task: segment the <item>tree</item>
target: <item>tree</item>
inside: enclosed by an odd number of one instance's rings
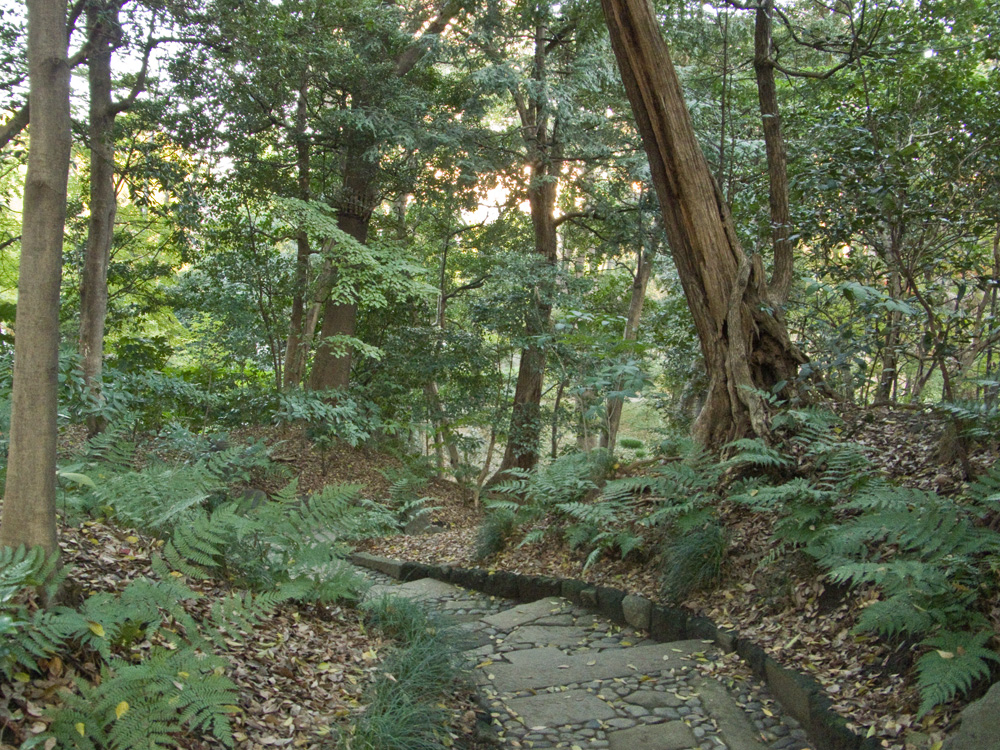
[[[713,179],[695,133],[667,47],[663,40],[649,0],[601,0],[621,75],[644,145],[672,253],[699,336],[710,384],[706,402],[693,428],[696,440],[716,448],[737,437],[769,434],[767,404],[759,391],[782,390],[794,381],[804,357],[791,343],[780,311],[771,308],[760,256],[747,257],[739,243],[728,209]]]
[[[367,243],[372,214],[379,201],[380,149],[387,145],[380,141],[369,119],[373,110],[388,111],[392,106],[396,86],[412,74],[433,42],[442,34],[461,9],[456,0],[443,0],[406,21],[403,29],[393,29],[393,37],[377,44],[370,41],[365,45],[390,52],[394,46],[399,50],[387,60],[371,61],[371,72],[384,78],[380,81],[372,75],[350,83],[349,108],[355,119],[342,133],[342,176],[339,195],[336,201],[339,228],[362,245]],[[349,383],[353,349],[343,341],[353,339],[357,326],[358,303],[356,298],[351,300],[330,298],[325,302],[322,327],[309,383],[311,390],[345,388]]]
[[[28,44],[31,120],[28,171],[25,184],[20,271],[19,275],[10,442],[0,541],[0,546],[40,546],[50,553],[57,550],[55,503],[59,321],[59,295],[71,138],[66,11],[64,0],[28,0]]]
[[[91,0],[87,5],[88,49],[88,78],[90,94],[88,136],[90,151],[90,208],[85,262],[81,279],[79,349],[85,387],[99,399],[104,349],[105,325],[108,307],[108,271],[118,202],[115,187],[115,157],[114,126],[117,115],[131,107],[144,85],[150,55],[153,45],[152,38],[146,42],[141,69],[128,95],[120,101],[113,101],[112,54],[121,43],[120,14],[124,0]],[[89,430],[93,435],[102,428],[101,420],[93,417],[89,422]]]

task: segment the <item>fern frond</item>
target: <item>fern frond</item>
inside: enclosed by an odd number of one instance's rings
[[[791,460],[779,451],[758,438],[744,438],[728,443],[724,448],[728,451],[734,451],[724,463],[727,466],[739,466],[748,464],[765,468],[782,468],[791,465]]]
[[[990,671],[990,662],[1000,662],[1000,655],[984,646],[993,635],[990,631],[964,632],[944,631],[924,641],[922,645],[933,649],[917,661],[918,683],[922,699],[919,716],[925,715],[938,705],[968,691],[977,680],[988,678]]]
[[[935,620],[926,608],[920,606],[914,599],[914,591],[903,591],[886,599],[877,601],[864,608],[858,618],[856,630],[860,632],[873,632],[890,638],[902,633],[921,635],[931,631],[935,624]]]

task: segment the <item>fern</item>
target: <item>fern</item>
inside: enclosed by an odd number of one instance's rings
[[[665,546],[661,568],[661,582],[664,595],[670,600],[677,602],[681,601],[693,592],[709,587],[718,581],[726,546],[725,535],[721,527],[716,523],[707,523],[700,528],[691,530],[685,534],[674,537]]]
[[[986,473],[980,476],[969,486],[967,493],[973,512],[980,518],[991,516],[995,517],[1000,511],[1000,463],[994,463]]]
[[[186,523],[178,525],[169,541],[164,545],[162,553],[164,559],[174,570],[194,578],[210,578],[215,569],[221,569],[224,563],[223,552],[234,539],[238,518],[230,507],[223,507],[210,514],[200,509],[196,512],[186,514]]]
[[[994,636],[990,631],[966,632],[943,631],[921,643],[932,649],[917,661],[918,683],[922,698],[919,715],[923,716],[936,706],[950,700],[960,693],[967,693],[975,681],[988,678],[990,673],[990,662],[1000,662],[1000,655],[984,646]]]
[[[744,438],[729,443],[724,447],[727,452],[733,451],[724,466],[736,466],[751,465],[764,468],[784,468],[791,464],[790,459],[778,450],[767,445],[763,440]]]
[[[183,736],[188,733],[212,735],[230,748],[233,744],[229,717],[239,699],[236,685],[224,675],[224,662],[217,657],[207,656],[190,649],[172,650],[158,648],[139,664],[132,664],[122,659],[114,659],[102,668],[100,681],[94,683],[78,680],[79,695],[67,695],[65,708],[56,714],[48,734],[67,746],[90,750],[96,748],[127,748],[131,750],[155,750],[185,746]]]

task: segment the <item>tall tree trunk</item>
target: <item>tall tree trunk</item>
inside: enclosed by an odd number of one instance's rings
[[[100,399],[104,338],[108,301],[107,279],[117,206],[115,186],[114,106],[112,101],[111,58],[120,34],[117,24],[118,5],[116,0],[109,2],[94,0],[87,7],[89,53],[88,57],[90,176],[90,211],[85,259],[80,288],[80,311],[79,350],[85,386],[96,399]],[[88,430],[92,436],[104,428],[103,420],[93,417],[88,420]]]
[[[882,356],[882,367],[875,398],[878,402],[886,402],[892,400],[898,379],[898,349],[900,341],[900,328],[902,321],[902,314],[894,310],[889,313],[886,324]],[[901,276],[898,270],[891,269],[889,280],[889,294],[892,299],[899,299],[902,295]]]
[[[557,224],[555,214],[561,152],[558,117],[550,111],[545,89],[549,35],[547,26],[540,21],[535,30],[532,79],[527,98],[517,88],[511,90],[521,123],[521,134],[525,144],[530,172],[527,194],[534,237],[534,253],[543,264],[542,273],[546,276],[558,260]],[[539,456],[542,425],[540,414],[540,406],[547,352],[540,338],[549,332],[551,317],[551,281],[543,277],[531,291],[531,304],[527,314],[525,329],[527,344],[521,354],[505,451],[501,464],[492,481],[499,480],[507,470],[514,468],[529,470],[536,466]]]
[[[348,387],[352,362],[352,350],[341,342],[335,341],[336,337],[353,337],[356,331],[357,313],[357,302],[328,298],[324,304],[323,320],[309,383],[310,390],[323,390]],[[367,240],[374,198],[365,201],[363,196],[374,194],[372,183],[360,184],[361,193],[350,192],[338,213],[338,227],[363,245]]]
[[[285,363],[284,390],[300,386],[304,380],[307,355],[304,345],[305,333],[304,329],[305,299],[309,284],[309,272],[311,249],[306,231],[300,230],[296,236],[297,252],[289,332],[284,357]],[[311,199],[311,142],[306,131],[308,122],[308,71],[306,71],[299,89],[293,135],[295,140],[298,181],[298,197],[305,202]]]
[[[655,258],[655,251],[648,251],[640,246],[637,268],[634,276],[624,335],[624,341],[635,342],[638,337],[639,325],[645,297]],[[606,427],[602,433],[600,445],[613,453],[620,425],[624,399],[618,395],[608,399],[606,406]],[[616,390],[621,390],[623,383],[620,378],[616,385]]]
[[[540,412],[540,405],[546,361],[546,351],[539,339],[549,331],[552,311],[549,282],[543,279],[532,291],[532,303],[527,315],[526,326],[527,346],[522,350],[515,389],[510,425],[503,459],[496,475],[497,479],[510,468],[529,470],[537,464],[542,426]],[[552,171],[552,162],[538,160],[532,166],[528,196],[534,233],[534,252],[549,267],[557,263],[557,236],[554,212],[558,181]]]
[[[367,241],[371,217],[378,198],[376,186],[379,166],[376,158],[371,155],[376,144],[364,125],[359,131],[347,137],[341,194],[338,206],[338,227],[363,244]],[[353,337],[356,329],[358,307],[357,300],[341,301],[327,300],[324,307],[324,317],[309,384],[310,389],[346,388],[349,384],[352,361],[352,348],[336,341],[331,347],[331,337]],[[427,43],[445,30],[454,15],[462,9],[458,0],[442,0],[430,10],[436,15],[427,17],[424,23],[415,25],[419,35],[395,59],[394,77],[403,78],[418,65]],[[354,91],[352,100],[354,108],[362,111],[366,105],[363,91]]]
[[[723,16],[722,23],[722,57],[721,61],[722,71],[722,88],[720,100],[720,123],[718,149],[718,162],[716,176],[716,182],[722,188],[725,184],[726,162],[726,145],[729,109],[730,104],[729,99],[730,68],[729,63],[729,41],[730,13],[729,9],[722,9]]]
[[[772,18],[774,10],[774,0],[760,0],[755,17],[755,48],[754,63],[769,179],[769,203],[774,263],[769,288],[770,297],[773,304],[779,307],[787,302],[793,278],[793,256],[790,238],[790,217],[786,153],[782,131],[772,57]]]
[[[61,0],[28,0],[28,45],[31,121],[28,168],[23,199],[21,260],[19,273],[10,441],[0,540],[0,546],[42,546],[48,553],[57,551],[55,504],[59,322],[59,295],[71,135],[67,49],[66,4]]]
[[[768,390],[781,383],[792,383],[804,358],[792,344],[779,311],[772,311],[760,256],[747,257],[740,246],[726,205],[697,140],[682,91],[649,0],[601,0],[623,81],[648,158],[670,247],[698,333],[710,382],[706,402],[693,427],[694,437],[705,446],[718,447],[737,437],[769,434],[768,411],[758,389]]]

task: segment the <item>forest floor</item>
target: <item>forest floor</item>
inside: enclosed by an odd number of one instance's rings
[[[836,711],[848,719],[857,733],[880,738],[884,747],[894,750],[930,750],[939,744],[965,702],[957,701],[918,720],[919,697],[912,680],[904,677],[916,655],[916,643],[892,644],[852,632],[860,611],[876,597],[875,591],[847,591],[825,585],[822,574],[803,556],[790,556],[762,573],[758,565],[770,550],[764,541],[770,538],[769,520],[734,507],[722,508],[730,550],[720,587],[688,597],[681,605],[722,625],[734,628],[763,647],[776,660],[815,678],[823,685]],[[436,493],[434,484],[426,493],[434,497],[433,522],[446,530],[431,536],[402,536],[366,541],[362,548],[376,554],[418,562],[481,567],[527,574],[580,578],[662,601],[657,559],[625,560],[607,557],[584,572],[585,550],[573,550],[549,537],[544,543],[510,547],[483,562],[473,558],[480,511],[470,506],[470,498],[453,485],[448,492]],[[901,483],[946,494],[962,490],[961,472],[942,437],[945,429],[926,412],[884,408],[844,413],[844,437],[863,445],[876,466]],[[972,457],[981,470],[991,458],[990,452]],[[1000,627],[1000,602],[993,603],[992,623]],[[743,671],[733,655],[732,676],[739,679]]]
[[[873,595],[863,591],[850,593],[825,587],[820,574],[803,559],[791,558],[762,575],[758,568],[770,530],[765,520],[734,508],[724,508],[731,549],[721,586],[683,601],[685,607],[736,629],[765,648],[774,658],[822,682],[835,707],[860,733],[878,737],[891,750],[930,750],[940,741],[963,705],[956,702],[918,721],[916,689],[901,674],[912,664],[914,644],[888,644],[851,633],[857,615]],[[232,722],[240,750],[277,747],[318,748],[361,707],[362,691],[389,646],[366,628],[356,608],[285,605],[242,643],[233,642],[227,654],[242,700]],[[605,558],[583,573],[585,554],[549,540],[543,545],[514,546],[482,563],[474,560],[475,537],[484,512],[473,506],[470,493],[449,480],[433,479],[420,491],[435,508],[431,519],[445,530],[433,535],[401,536],[370,540],[359,546],[377,554],[409,560],[586,579],[661,600],[661,588],[655,558],[641,560]],[[961,489],[960,471],[940,452],[941,429],[921,411],[868,410],[844,416],[846,436],[866,446],[877,465],[904,483],[950,493]],[[313,491],[329,484],[356,483],[370,499],[386,499],[391,484],[382,471],[402,466],[398,459],[370,450],[338,445],[321,455],[296,428],[259,428],[232,437],[236,440],[252,437],[271,443],[273,459],[286,466],[303,491]],[[119,591],[133,578],[150,574],[149,561],[161,542],[97,520],[61,529],[61,545],[79,598],[101,591]],[[97,679],[99,669],[92,656],[84,652],[40,661],[41,675],[22,674],[2,687],[4,700],[0,704],[0,750],[15,747],[48,728],[46,709],[76,678]],[[475,719],[471,695],[455,695],[455,722],[450,731],[460,748]],[[185,581],[205,596],[190,603],[194,614],[224,592],[225,584]],[[735,679],[742,679],[747,672],[733,655],[726,668]],[[191,737],[184,747],[207,748],[215,745]],[[991,619],[1000,627],[1000,602],[994,604]],[[989,455],[976,456],[982,466]]]

